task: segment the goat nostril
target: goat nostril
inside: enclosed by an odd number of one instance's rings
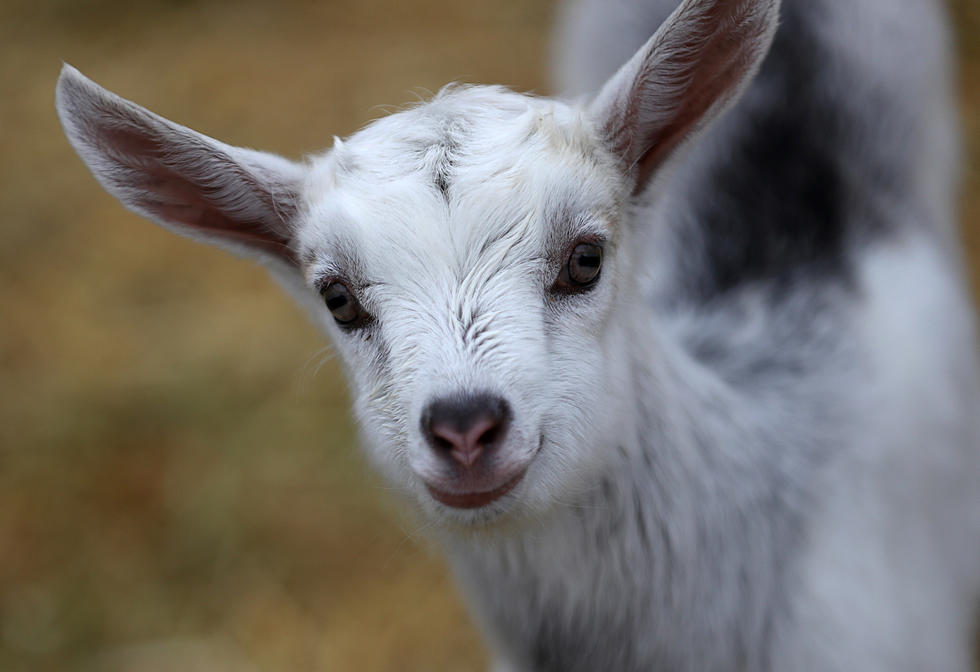
[[[500,424],[495,424],[483,432],[478,438],[476,442],[477,446],[487,446],[495,443],[500,431]]]
[[[436,447],[444,451],[449,451],[453,449],[454,445],[452,441],[441,436],[435,431],[433,431],[432,441],[437,445]]]

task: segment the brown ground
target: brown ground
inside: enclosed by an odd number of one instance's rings
[[[258,146],[294,156],[320,148],[381,113],[378,103],[401,103],[451,80],[506,83],[520,90],[543,90],[542,56],[550,12],[549,0],[471,0],[447,9],[437,0],[290,0],[278,3],[172,0],[127,3],[110,0],[6,0],[0,7],[0,320],[0,670],[154,671],[159,670],[479,670],[486,658],[438,558],[420,543],[413,522],[398,521],[381,482],[369,473],[357,455],[343,383],[333,361],[319,367],[324,341],[270,281],[250,265],[165,233],[128,214],[97,187],[60,133],[52,108],[53,87],[62,58],[111,88],[169,117],[233,143]],[[972,249],[980,248],[980,6],[973,0],[956,0],[970,164],[964,205],[966,237]]]

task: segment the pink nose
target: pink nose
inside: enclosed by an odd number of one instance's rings
[[[437,453],[450,457],[461,466],[469,468],[483,455],[492,451],[503,440],[510,414],[509,407],[502,398],[488,395],[474,395],[457,398],[438,400],[429,405],[422,417],[422,430],[430,444]]]

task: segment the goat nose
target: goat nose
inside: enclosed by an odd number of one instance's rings
[[[482,454],[490,452],[503,441],[511,416],[510,407],[502,397],[484,394],[476,394],[435,400],[423,412],[421,423],[422,432],[429,443],[438,454],[450,457],[465,468],[471,467]]]

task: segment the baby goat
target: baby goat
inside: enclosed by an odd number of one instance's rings
[[[839,671],[965,671],[980,574],[980,401],[972,314],[962,281],[951,208],[955,150],[944,27],[939,0],[783,0],[743,0],[581,0],[565,10],[559,73],[570,93],[599,92],[576,103],[519,95],[495,86],[449,87],[424,104],[378,121],[304,163],[222,144],[116,97],[66,65],[57,88],[57,108],[69,140],[103,186],[130,209],[170,229],[263,261],[333,337],[348,372],[364,443],[375,465],[431,520],[500,670]]]

